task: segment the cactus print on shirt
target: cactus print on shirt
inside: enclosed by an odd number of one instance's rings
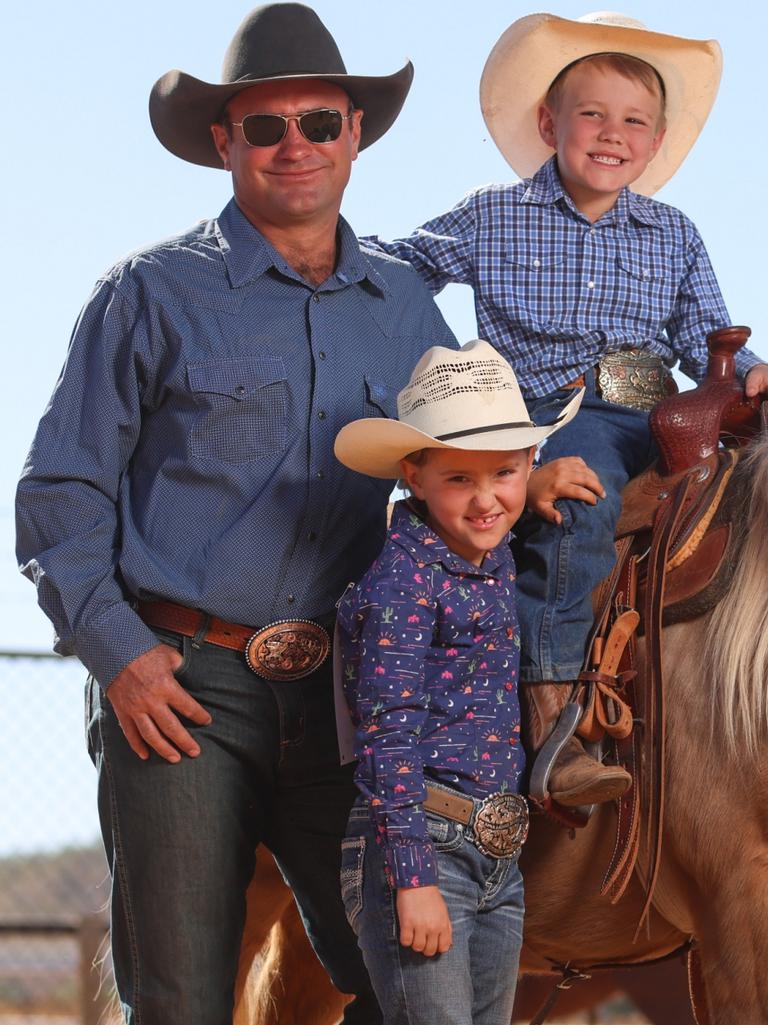
[[[342,647],[345,692],[356,729],[357,785],[368,801],[394,887],[422,886],[437,883],[436,863],[422,808],[425,776],[476,798],[502,791],[518,791],[525,760],[521,745],[518,694],[519,640],[515,600],[515,565],[506,541],[488,553],[478,568],[451,551],[407,502],[398,502],[384,550],[356,587],[347,591],[339,605],[338,629]]]

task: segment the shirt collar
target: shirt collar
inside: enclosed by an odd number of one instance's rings
[[[572,206],[570,198],[564,189],[557,169],[556,158],[554,155],[545,162],[532,178],[528,179],[526,188],[521,199],[521,203],[544,205],[553,204],[559,200],[564,199]]]
[[[622,195],[626,194],[628,212],[627,216],[630,216],[639,223],[651,226],[659,226],[661,223],[659,215],[658,203],[649,197],[633,192],[629,189],[625,189]]]
[[[530,180],[521,199],[521,203],[544,205],[551,205],[561,201],[578,217],[583,217],[576,208],[562,183],[557,166],[556,156],[552,155]],[[612,209],[602,216],[596,224],[623,224],[633,219],[640,223],[653,226],[660,224],[654,201],[625,187],[620,193]]]
[[[496,577],[504,566],[512,561],[512,554],[506,539],[487,553],[482,565],[478,567],[450,550],[445,543],[420,516],[414,507],[408,501],[399,501],[394,505],[390,529],[390,539],[408,552],[416,561],[425,564],[441,563],[449,572],[483,577],[492,575]]]
[[[216,222],[215,231],[225,264],[231,287],[238,288],[253,281],[272,267],[283,275],[305,283],[281,255],[248,220],[233,198],[226,206]],[[330,291],[367,279],[379,292],[390,292],[389,286],[361,250],[355,234],[344,218],[340,217],[338,223],[339,257],[335,273],[321,286],[321,290]]]

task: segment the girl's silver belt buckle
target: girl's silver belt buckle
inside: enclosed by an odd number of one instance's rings
[[[475,840],[475,845],[481,853],[494,858],[502,858],[515,857],[520,851],[528,835],[529,823],[529,815],[527,802],[521,795],[513,793],[498,793],[485,798],[476,809],[470,824]]]

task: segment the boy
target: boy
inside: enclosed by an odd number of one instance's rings
[[[388,1025],[426,1025],[470,1021],[476,1025],[509,1025],[522,935],[523,893],[517,858],[527,831],[527,806],[517,791],[526,758],[520,746],[517,677],[519,650],[514,590],[515,568],[507,536],[524,507],[534,447],[574,417],[582,394],[572,394],[556,425],[538,427],[531,421],[510,366],[488,343],[475,340],[457,352],[438,346],[424,354],[398,399],[399,420],[369,419],[349,423],[337,436],[335,454],[347,467],[377,478],[404,477],[413,498],[396,504],[385,548],[365,576],[340,602],[338,620],[346,694],[356,732],[356,782],[361,794],[351,814],[342,852],[342,896]]]
[[[592,622],[591,592],[614,564],[613,539],[623,485],[655,458],[646,412],[674,386],[668,368],[679,358],[682,370],[695,379],[703,376],[707,360],[706,335],[730,322],[706,252],[694,225],[677,210],[629,190],[630,183],[649,194],[662,185],[681,163],[708,114],[719,81],[720,55],[717,44],[660,35],[618,15],[594,15],[575,22],[541,13],[516,21],[497,43],[482,74],[481,97],[486,122],[507,161],[532,176],[515,185],[492,185],[470,194],[449,213],[427,223],[407,239],[381,247],[412,264],[435,293],[451,280],[473,285],[479,330],[513,364],[532,417],[554,417],[577,385],[587,386],[580,416],[543,449],[543,460],[579,455],[597,472],[607,496],[594,507],[573,500],[537,509],[549,518],[527,524],[518,590],[523,654],[520,677],[525,684],[531,745],[536,751],[548,737],[583,665],[586,639]],[[549,793],[560,805],[577,806],[618,797],[630,783],[628,775],[592,761],[573,737],[560,755],[549,780]],[[736,357],[749,396],[767,391],[768,368],[746,349]]]

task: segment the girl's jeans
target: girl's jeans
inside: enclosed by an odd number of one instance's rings
[[[542,463],[564,456],[580,456],[597,474],[607,494],[595,507],[578,500],[559,500],[556,505],[563,517],[562,525],[551,524],[532,514],[518,524],[516,532],[517,595],[522,647],[520,681],[575,680],[583,666],[586,642],[592,625],[592,590],[611,570],[615,561],[614,534],[621,507],[621,492],[626,483],[650,464],[657,454],[650,432],[647,413],[604,401],[595,394],[594,371],[586,372],[587,390],[578,413],[568,425],[549,437],[541,451]],[[570,390],[560,390],[528,404],[529,413],[537,424],[551,423],[574,393]]]
[[[342,850],[342,894],[348,919],[357,934],[363,957],[384,1014],[385,1025],[507,1025],[511,1022],[523,928],[524,901],[523,883],[516,858],[494,859],[479,853],[460,824],[427,813],[428,827],[437,851],[440,890],[446,902],[454,931],[451,950],[430,958],[400,945],[395,893],[385,876],[383,850],[374,837],[374,829],[368,807],[360,798],[352,810]]]

